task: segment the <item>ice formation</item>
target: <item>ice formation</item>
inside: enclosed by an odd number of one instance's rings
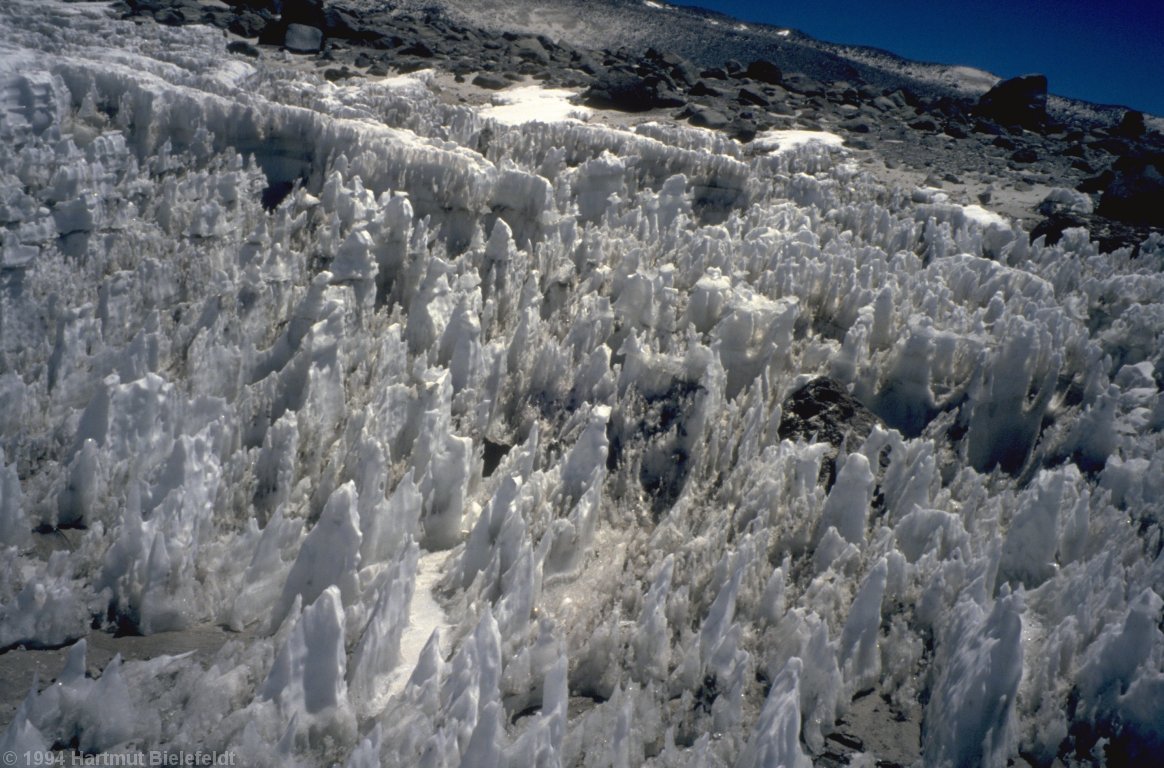
[[[101,5],[11,0],[0,7],[0,237],[0,647],[73,647],[55,682],[35,686],[0,736],[0,750],[234,750],[249,765],[809,765],[856,697],[871,691],[923,723],[918,753],[928,765],[1003,765],[1015,755],[1045,766],[1070,745],[1070,760],[1138,761],[1164,750],[1161,500],[1164,496],[1164,241],[1102,256],[1078,229],[1050,247],[1000,215],[886,183],[848,163],[834,136],[770,135],[747,147],[714,133],[659,123],[624,130],[538,112],[532,122],[514,120],[529,91],[490,111],[442,104],[419,76],[331,84],[274,53],[257,63],[229,57],[217,31],[113,21]],[[817,483],[828,445],[778,437],[783,399],[820,375],[833,378],[884,420],[861,443],[841,445],[831,489]],[[149,634],[219,623],[240,634],[206,662],[178,655],[109,663],[96,680],[85,676],[86,637],[93,623]],[[78,545],[47,554],[33,543],[55,528],[74,531]]]

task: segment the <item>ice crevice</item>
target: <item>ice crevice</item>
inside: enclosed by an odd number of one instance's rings
[[[12,0],[0,15],[0,535],[0,649],[70,648],[56,681],[39,680],[0,733],[0,750],[234,750],[249,765],[811,765],[856,727],[854,697],[870,695],[921,730],[912,755],[929,765],[1141,761],[1164,750],[1161,517],[1164,488],[1164,241],[1103,256],[1078,232],[1049,247],[1012,221],[888,184],[847,162],[844,148],[821,136],[775,136],[750,144],[664,122],[624,129],[578,120],[517,122],[440,101],[427,75],[330,83],[275,54],[243,65],[209,29],[116,22],[98,6]],[[212,623],[236,638],[211,655],[117,660],[86,677],[86,637],[105,630],[154,635]],[[837,419],[837,392],[862,405],[863,429]],[[814,427],[789,433],[792,406]],[[71,549],[51,545],[50,531],[68,532]]]

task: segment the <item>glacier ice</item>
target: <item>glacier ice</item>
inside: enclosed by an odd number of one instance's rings
[[[484,111],[441,102],[430,74],[330,83],[288,58],[232,61],[216,32],[115,21],[99,5],[13,0],[0,8],[0,236],[0,649],[72,648],[56,681],[35,684],[0,736],[0,750],[229,749],[257,764],[518,765],[809,765],[861,694],[922,722],[916,758],[937,766],[1144,756],[1160,749],[1164,666],[1162,542],[1164,257],[1159,241],[1105,255],[1076,230],[1049,246],[999,214],[891,183],[857,167],[832,134],[771,133],[750,144],[663,121],[618,128],[563,104],[564,94],[517,90]],[[831,447],[820,434],[781,440],[782,403],[807,383],[827,375],[880,417],[868,434]],[[87,677],[87,636],[112,629],[159,636],[222,624],[232,641],[203,656],[119,657]],[[832,487],[817,481],[836,456]],[[1083,205],[1061,191],[1050,202]]]

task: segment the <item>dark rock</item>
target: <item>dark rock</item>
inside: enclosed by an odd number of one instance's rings
[[[253,58],[259,58],[260,52],[258,48],[245,41],[232,41],[227,46],[228,52]]]
[[[188,22],[185,15],[181,10],[170,8],[164,8],[154,12],[153,17],[157,23],[167,26],[180,26]]]
[[[1015,125],[1034,130],[1038,130],[1044,127],[1047,121],[1047,78],[1040,74],[1032,74],[1004,80],[992,88],[979,99],[975,111],[979,115],[996,121],[1004,125]]]
[[[596,75],[602,68],[593,57],[588,53],[580,51],[574,51],[571,56],[571,66],[576,69],[591,75]]]
[[[269,23],[260,30],[257,36],[259,44],[264,45],[281,46],[286,35],[286,25],[279,21]]]
[[[998,135],[991,141],[992,145],[1005,150],[1012,150],[1016,149],[1017,145],[1013,140],[1008,137],[1002,135]]]
[[[283,0],[281,15],[283,23],[288,25],[295,24],[316,27],[321,29],[326,25],[326,21],[323,4],[323,0]]]
[[[1033,147],[1022,147],[1012,153],[1011,159],[1018,163],[1028,164],[1036,162],[1039,158],[1038,152]]]
[[[769,105],[769,98],[759,90],[752,87],[744,86],[739,89],[737,98],[741,103],[755,106],[766,107]]]
[[[689,95],[693,97],[708,96],[718,98],[724,96],[724,91],[711,84],[705,79],[701,79],[694,84],[689,91]]]
[[[872,125],[867,119],[859,117],[854,117],[842,121],[839,125],[841,128],[854,133],[866,134],[870,133],[872,129]]]
[[[689,87],[697,82],[700,76],[699,71],[689,61],[674,53],[668,52],[664,53],[650,47],[644,55],[645,62],[650,64],[652,70],[665,76],[676,86]]]
[[[654,84],[640,75],[618,70],[608,70],[597,78],[595,83],[583,94],[583,100],[589,105],[601,108],[610,108],[630,112],[646,111],[660,106],[660,95]]]
[[[236,10],[248,10],[257,12],[265,15],[276,14],[280,12],[280,4],[273,0],[231,0],[228,4],[236,8]]]
[[[1099,215],[1131,224],[1153,227],[1164,227],[1164,174],[1160,173],[1164,165],[1164,158],[1116,164],[1113,176],[1104,189],[1097,211]]]
[[[1137,139],[1143,137],[1146,132],[1146,128],[1144,114],[1136,110],[1127,110],[1124,114],[1120,122],[1113,130],[1114,135],[1122,138]]]
[[[399,51],[400,55],[417,57],[418,58],[432,58],[436,53],[425,40],[418,40]]]
[[[725,128],[730,122],[729,118],[722,112],[716,109],[708,107],[701,107],[695,109],[689,120],[690,124],[697,127],[702,127],[716,130]]]
[[[404,41],[400,36],[386,33],[380,33],[368,40],[367,44],[369,47],[381,50],[386,50],[398,48],[403,45]]]
[[[920,106],[921,101],[917,94],[912,89],[906,88],[901,88],[889,94],[889,97],[899,104],[902,109],[907,106],[916,107]]]
[[[859,447],[876,426],[883,426],[884,422],[868,408],[851,395],[841,383],[826,377],[818,377],[787,397],[782,404],[782,416],[777,435],[782,439],[827,442],[834,448],[822,464],[820,480],[830,489],[835,478],[837,449],[843,444],[851,451]]]
[[[742,143],[748,143],[755,139],[758,131],[758,126],[753,120],[745,119],[737,119],[731,123],[727,130],[731,137]]]
[[[677,91],[667,88],[661,88],[656,91],[654,103],[656,108],[672,108],[684,106],[687,102],[687,99]]]
[[[839,81],[829,86],[825,94],[829,100],[837,103],[855,105],[859,102],[859,94],[857,88],[845,81]]]
[[[233,12],[228,9],[215,6],[203,6],[201,9],[201,19],[202,23],[224,30],[227,29],[234,16]]]
[[[797,112],[788,104],[778,101],[773,101],[767,106],[767,110],[772,113],[777,115],[792,116]]]
[[[991,120],[979,119],[974,122],[973,127],[973,132],[991,136],[1001,136],[1006,133],[1005,129],[1000,126]]]
[[[492,73],[480,73],[471,81],[474,86],[491,90],[499,90],[507,87],[512,83],[502,77]]]
[[[780,84],[782,80],[782,73],[779,67],[767,60],[755,60],[750,63],[745,72],[746,76],[751,79],[764,83],[776,85]]]
[[[1045,237],[1045,244],[1053,245],[1059,242],[1063,233],[1066,229],[1086,226],[1086,222],[1076,215],[1065,213],[1057,213],[1049,216],[1034,227],[1031,232],[1029,238],[1032,243],[1039,237]]]
[[[249,11],[245,11],[235,15],[227,27],[230,32],[241,37],[253,38],[259,37],[264,28],[270,23],[270,18]]]
[[[283,45],[287,50],[298,53],[315,53],[321,49],[323,40],[322,30],[317,27],[309,26],[297,23],[292,23],[287,26],[283,41]]]
[[[938,125],[931,117],[922,117],[909,123],[908,122],[909,127],[919,131],[932,132],[936,132],[938,129]]]
[[[699,79],[700,75],[699,71],[689,61],[676,56],[677,62],[664,62],[670,65],[672,76],[677,83],[686,86],[690,86]],[[666,56],[672,56],[671,53]]]
[[[1135,143],[1128,139],[1109,136],[1099,137],[1086,143],[1088,147],[1097,152],[1103,152],[1120,157],[1134,154],[1136,150]]]
[[[819,82],[813,78],[803,73],[795,72],[783,76],[781,83],[787,90],[807,96],[824,96],[825,92],[824,86]]]
[[[734,59],[729,59],[724,64],[724,69],[727,73],[729,77],[737,78],[743,75],[745,71],[744,66],[738,61]]]
[[[963,139],[968,137],[968,133],[964,126],[957,122],[950,122],[945,126],[944,131],[946,135],[956,139]]]
[[[411,58],[405,59],[397,60],[394,65],[396,72],[403,74],[408,74],[428,68],[430,64],[427,59]]]
[[[346,79],[351,78],[356,76],[356,74],[346,67],[340,68],[329,68],[324,71],[324,78],[330,82],[335,82]]]
[[[521,59],[534,62],[539,64],[546,65],[550,64],[550,56],[547,50],[538,39],[532,38],[523,38],[513,42],[511,46],[511,51]]]
[[[728,79],[728,75],[725,69],[721,67],[714,67],[705,69],[700,72],[700,77],[707,79],[726,80]]]

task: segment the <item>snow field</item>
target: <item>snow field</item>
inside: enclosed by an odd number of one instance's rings
[[[240,65],[210,30],[112,22],[96,7],[16,0],[0,10],[1,154],[0,479],[0,647],[76,644],[58,680],[31,692],[0,738],[0,752],[74,743],[87,752],[141,749],[234,750],[246,765],[810,765],[854,696],[870,690],[924,721],[919,756],[928,765],[1002,765],[1015,754],[1046,765],[1069,744],[1071,760],[1136,760],[1164,747],[1162,597],[1164,243],[1104,256],[1077,230],[1051,248],[991,212],[888,186],[846,163],[841,148],[795,135],[750,148],[711,133],[655,123],[630,132],[576,122],[517,123],[438,102],[421,78],[330,84],[270,56]],[[835,378],[884,420],[860,444],[842,445],[831,490],[818,484],[827,445],[778,438],[784,398],[817,375]],[[224,647],[207,667],[184,656],[111,663],[96,681],[84,676],[85,640],[93,619],[150,634],[212,622],[256,633]],[[42,559],[31,546],[38,526],[82,526],[81,545]],[[439,630],[426,640],[407,635],[409,620]]]

